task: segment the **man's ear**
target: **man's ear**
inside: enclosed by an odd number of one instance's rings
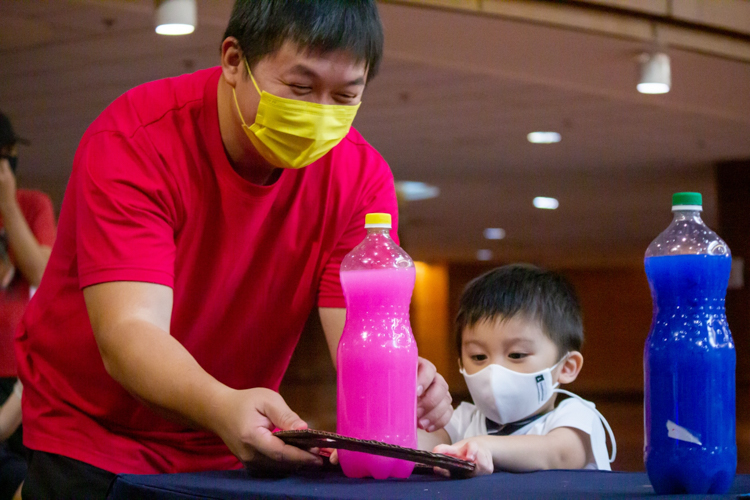
[[[240,47],[237,39],[233,37],[228,37],[223,42],[221,48],[221,60],[222,72],[224,79],[228,82],[230,86],[235,87],[246,72],[244,60],[244,56]]]
[[[577,377],[583,365],[583,357],[581,353],[577,351],[571,351],[566,355],[567,359],[563,362],[559,368],[559,374],[556,380],[561,384],[568,384],[574,381]]]

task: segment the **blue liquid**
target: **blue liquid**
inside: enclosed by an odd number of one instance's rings
[[[645,460],[648,474],[656,494],[723,494],[730,488],[736,471],[737,455],[735,428],[735,350],[725,313],[725,296],[732,259],[728,256],[678,255],[645,258],[645,266],[654,300],[654,313],[651,330],[644,350]],[[670,438],[667,426],[668,420],[681,427],[672,432],[683,439]]]

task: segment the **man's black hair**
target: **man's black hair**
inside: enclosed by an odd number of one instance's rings
[[[365,62],[368,72],[368,81],[374,77],[378,70],[383,50],[383,31],[375,0],[236,0],[224,37],[234,37],[239,41],[239,45],[251,68],[263,57],[276,51],[288,40],[294,42],[303,50],[319,51],[323,53],[342,49],[350,52],[358,62]]]
[[[561,275],[527,264],[515,264],[497,268],[474,279],[468,284],[461,295],[456,322],[456,334],[458,353],[462,353],[462,336],[464,329],[472,327],[481,321],[507,320],[519,314],[532,321],[539,321],[543,331],[557,346],[559,358],[569,351],[580,351],[583,341],[583,331],[581,310],[578,298],[572,285]]]

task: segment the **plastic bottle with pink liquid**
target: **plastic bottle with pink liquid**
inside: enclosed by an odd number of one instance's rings
[[[366,238],[342,260],[340,277],[347,307],[345,327],[337,350],[337,430],[339,434],[360,439],[375,440],[410,448],[417,448],[416,390],[418,357],[416,343],[410,326],[409,309],[416,273],[413,261],[390,237],[391,214],[367,214],[365,226],[368,232]],[[339,460],[345,475],[349,477],[407,478],[415,467],[413,462],[339,449]]]

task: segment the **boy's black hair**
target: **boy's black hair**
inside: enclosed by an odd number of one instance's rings
[[[383,31],[375,0],[236,0],[224,37],[234,37],[239,41],[239,45],[251,68],[263,57],[279,49],[286,40],[296,43],[302,50],[328,52],[341,49],[351,52],[358,62],[365,62],[368,69],[368,81],[374,77],[378,70],[383,50]]]
[[[557,346],[559,358],[569,351],[580,351],[583,341],[583,330],[580,304],[573,286],[561,275],[527,264],[514,264],[497,268],[474,279],[466,287],[461,295],[456,322],[456,336],[459,355],[462,351],[462,334],[465,328],[471,327],[481,321],[492,321],[498,318],[506,321],[519,313],[530,320],[539,321],[544,332]]]

